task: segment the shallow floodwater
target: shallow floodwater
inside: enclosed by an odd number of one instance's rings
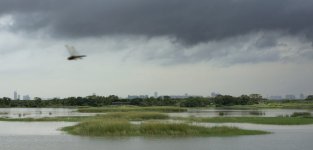
[[[256,125],[250,124],[225,124],[232,126],[238,126],[243,128],[267,130],[273,132],[272,134],[263,135],[247,136],[221,137],[208,137],[170,138],[140,137],[118,138],[96,138],[75,136],[69,135],[57,130],[59,128],[63,126],[73,125],[75,123],[55,122],[27,122],[0,122],[0,149],[7,150],[78,150],[149,150],[188,150],[192,149],[197,150],[276,150],[312,150],[313,144],[313,125],[295,126]],[[210,126],[214,124],[201,124]]]
[[[198,117],[214,117],[221,116],[230,117],[255,116],[262,116],[269,117],[284,116],[293,114],[295,112],[309,112],[313,115],[313,110],[293,109],[237,109],[215,109],[211,108],[213,109],[189,109],[188,112],[174,113],[169,113],[170,116],[181,117],[187,117],[191,116]],[[77,112],[77,109],[73,108],[0,108],[0,117],[15,118],[36,118],[47,117],[70,116],[83,116],[94,115],[97,113],[83,113]]]
[[[206,150],[210,149],[215,150],[277,150],[311,150],[313,146],[313,125],[289,126],[267,125],[262,125],[235,123],[213,124],[215,123],[197,123],[197,125],[206,126],[220,126],[218,125],[234,126],[246,129],[255,129],[273,132],[272,134],[247,136],[221,137],[179,137],[173,138],[141,137],[107,138],[82,137],[69,135],[59,130],[61,127],[74,125],[76,123],[66,122],[10,122],[0,121],[0,150],[23,150],[27,149],[32,150],[113,150],[163,150]],[[183,116],[189,116],[208,117],[219,116],[222,111],[224,116],[252,116],[257,115],[266,116],[289,115],[295,112],[300,112],[307,111],[313,113],[309,110],[285,109],[237,110],[230,110],[212,109],[202,110],[192,110],[182,113],[170,113],[170,115]],[[0,117],[10,117],[14,118],[23,117],[32,117],[36,118],[41,117],[70,116],[89,115],[77,112],[76,109],[60,108],[2,108],[0,111]],[[252,111],[259,111],[262,113],[256,112]]]
[[[188,112],[176,113],[171,113],[168,115],[175,117],[192,117],[190,116],[197,117],[216,117],[220,116],[229,117],[236,117],[251,116],[258,117],[256,116],[265,117],[270,117],[285,116],[293,114],[295,112],[310,112],[313,116],[313,110],[297,109],[226,109],[212,108],[210,109],[189,109]]]
[[[36,118],[49,117],[68,116],[81,116],[94,115],[94,113],[83,113],[77,112],[77,109],[65,108],[0,108],[0,117],[13,118]]]

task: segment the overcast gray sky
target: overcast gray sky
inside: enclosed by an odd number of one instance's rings
[[[14,89],[18,91],[21,95],[28,94],[32,96],[49,97],[85,96],[94,93],[101,95],[115,94],[124,97],[128,95],[145,94],[151,95],[156,91],[161,95],[176,95],[186,93],[207,96],[212,92],[218,92],[237,96],[242,94],[259,93],[264,96],[292,94],[313,94],[313,50],[312,46],[313,34],[313,0],[176,0],[58,0],[0,0],[0,97],[7,96],[12,97]],[[65,44],[74,45],[81,53],[89,56],[79,61],[67,61],[68,54],[64,47]]]

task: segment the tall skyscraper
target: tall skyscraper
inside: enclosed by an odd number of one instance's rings
[[[158,96],[158,92],[154,92],[154,97],[157,98]]]
[[[16,91],[14,91],[14,100],[17,100],[18,99],[18,95]]]

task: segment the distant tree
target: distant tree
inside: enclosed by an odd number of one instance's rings
[[[110,95],[107,99],[108,99],[114,102],[114,101],[118,101],[119,100],[118,96],[114,95]]]
[[[250,94],[249,97],[253,99],[262,99],[262,96],[259,94]]]
[[[180,104],[180,106],[187,107],[204,107],[208,105],[209,104],[209,100],[207,98],[195,97],[190,97],[186,99]]]
[[[34,103],[35,107],[42,107],[42,106],[43,102],[42,104],[42,99],[38,97],[35,97],[34,99]]]
[[[0,99],[0,106],[3,107],[10,107],[11,105],[11,99],[7,97],[2,97],[4,98]]]
[[[313,95],[308,95],[306,99],[304,100],[313,100]]]
[[[238,103],[236,104],[241,105],[246,105],[251,103],[251,99],[250,96],[246,95],[240,95],[242,96],[238,97]]]
[[[163,96],[163,100],[168,100],[172,98],[169,96]]]
[[[130,101],[130,105],[140,105],[138,106],[143,105],[143,99],[139,98],[134,98],[136,99],[131,99]]]
[[[237,103],[237,99],[235,97],[228,95],[219,95],[214,98],[214,103],[218,106],[228,106],[235,105]]]
[[[263,97],[259,94],[250,94],[249,96],[251,99],[252,103],[258,103],[262,101],[263,99]]]

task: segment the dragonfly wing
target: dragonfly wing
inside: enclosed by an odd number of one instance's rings
[[[71,56],[75,56],[80,55],[78,53],[73,46],[71,46],[65,45],[66,49],[67,49]]]

